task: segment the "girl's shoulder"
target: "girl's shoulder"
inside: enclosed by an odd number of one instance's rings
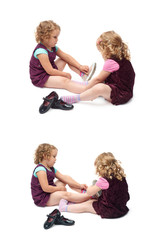
[[[34,169],[33,173],[34,177],[37,177],[37,172],[41,171],[45,171],[46,173],[46,169],[45,166],[41,165],[43,164],[38,164]]]
[[[112,59],[107,59],[104,64],[103,69],[105,71],[110,72],[114,72],[118,70],[119,70],[120,66],[118,62]]]
[[[100,177],[96,183],[97,186],[102,189],[108,189],[109,187],[109,183],[106,178]]]
[[[45,47],[46,46],[41,43],[38,43],[36,47],[36,49],[39,48],[48,49]]]

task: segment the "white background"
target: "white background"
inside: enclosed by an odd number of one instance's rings
[[[1,164],[1,229],[3,239],[35,239],[54,238],[79,239],[84,238],[95,239],[99,238],[124,239],[157,239],[157,219],[159,211],[158,202],[158,136],[159,132],[158,123],[158,93],[159,89],[158,76],[158,63],[159,47],[158,24],[159,20],[157,0],[147,1],[116,1],[106,1],[101,0],[95,1],[82,0],[78,1],[68,0],[48,1],[22,1],[14,0],[1,3],[1,39]],[[42,97],[47,95],[53,90],[36,88],[31,83],[29,76],[29,63],[32,52],[36,45],[34,34],[36,28],[40,21],[53,19],[61,28],[61,32],[57,46],[74,57],[82,64],[91,65],[93,61],[97,62],[97,69],[95,74],[99,73],[103,65],[103,60],[95,45],[96,40],[103,31],[115,30],[129,46],[136,75],[134,91],[134,98],[127,104],[120,106],[113,106],[100,98],[95,101],[75,104],[72,111],[51,110],[43,115],[39,114],[38,109],[42,102]],[[65,213],[64,216],[75,220],[76,224],[72,227],[56,226],[47,231],[43,229],[43,224],[46,219],[46,214],[50,213],[54,208],[39,208],[34,205],[31,197],[30,188],[31,175],[35,166],[33,162],[34,152],[38,145],[45,142],[55,145],[59,150],[55,167],[62,173],[70,175],[81,183],[90,184],[95,177],[95,172],[93,164],[95,159],[100,153],[110,151],[121,161],[126,173],[131,199],[128,203],[130,210],[129,214],[120,219],[102,219],[98,216],[86,213],[82,214]],[[66,90],[57,90],[58,95],[69,94]],[[79,77],[67,69],[72,74],[72,78],[79,80]]]

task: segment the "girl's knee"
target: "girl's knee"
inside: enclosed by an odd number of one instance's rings
[[[92,89],[95,95],[96,94],[99,96],[101,96],[103,92],[104,86],[104,84],[100,83],[98,84],[96,84]]]
[[[61,187],[59,186],[65,187],[66,185],[66,183],[62,182],[59,180],[58,180],[55,182],[56,186]]]
[[[67,200],[69,200],[69,199],[71,195],[71,193],[69,192],[64,192],[63,194],[63,198]]]
[[[108,85],[101,83],[98,84],[93,87],[95,87],[95,91],[98,96],[101,96],[108,100],[110,100],[111,90],[111,89]]]
[[[70,82],[70,79],[69,79],[65,77],[63,77],[63,80],[62,80],[64,84],[66,84]]]

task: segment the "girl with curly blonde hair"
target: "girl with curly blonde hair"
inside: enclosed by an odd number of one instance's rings
[[[125,215],[129,210],[126,204],[129,199],[128,186],[126,180],[126,176],[118,160],[116,160],[112,153],[103,153],[99,155],[96,159],[94,164],[96,168],[96,172],[99,177],[98,181],[96,181],[95,185],[89,186],[85,192],[90,196],[96,195],[99,192],[101,192],[99,197],[96,199],[92,199],[82,203],[78,204],[70,205],[67,200],[61,200],[60,202],[59,209],[62,211],[75,212],[77,213],[88,212],[100,215],[103,218],[117,218]]]
[[[87,65],[82,65],[71,56],[60,49],[57,45],[58,40],[60,33],[60,26],[51,20],[47,20],[49,21],[44,21],[39,24],[36,30],[35,37],[38,44],[34,50],[30,62],[30,77],[34,85],[38,87],[57,88],[61,88],[66,89],[70,91],[77,92],[74,88],[77,84],[73,81],[71,81],[71,74],[63,71],[67,63],[71,70],[72,70],[82,77],[82,79],[90,79],[95,71],[95,63],[90,69]],[[56,56],[60,57],[55,61]],[[79,83],[79,87],[81,90],[81,86]]]
[[[34,163],[37,165],[34,170],[32,175],[31,184],[31,191],[34,202],[37,206],[42,206],[40,207],[58,205],[60,200],[64,198],[65,199],[71,201],[78,202],[82,202],[87,200],[90,198],[88,194],[84,194],[80,193],[82,189],[87,189],[87,185],[85,184],[81,184],[77,182],[69,176],[65,175],[64,175],[54,168],[54,165],[56,161],[57,152],[58,152],[57,148],[55,146],[48,144],[40,144],[37,149],[35,153]],[[78,193],[67,192],[66,188],[66,184],[67,185]],[[55,182],[54,180],[56,177],[57,181]]]
[[[62,100],[66,102],[71,104],[76,102],[83,101],[93,100],[100,96],[101,96],[106,100],[116,105],[123,104],[127,103],[133,96],[133,89],[135,77],[135,73],[132,65],[130,61],[130,55],[129,50],[127,44],[123,42],[122,38],[116,33],[113,31],[108,31],[100,35],[96,42],[97,49],[99,50],[104,60],[104,65],[102,71],[96,77],[89,81],[89,84],[86,86],[84,91],[82,90],[79,94],[71,96],[61,96]]]

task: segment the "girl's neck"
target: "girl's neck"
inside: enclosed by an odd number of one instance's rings
[[[45,46],[45,47],[51,51],[53,49],[50,47],[46,45],[48,44],[45,44],[45,43],[41,41],[40,43]]]
[[[39,163],[41,164],[45,167],[50,170],[50,168],[45,161],[43,161]]]

